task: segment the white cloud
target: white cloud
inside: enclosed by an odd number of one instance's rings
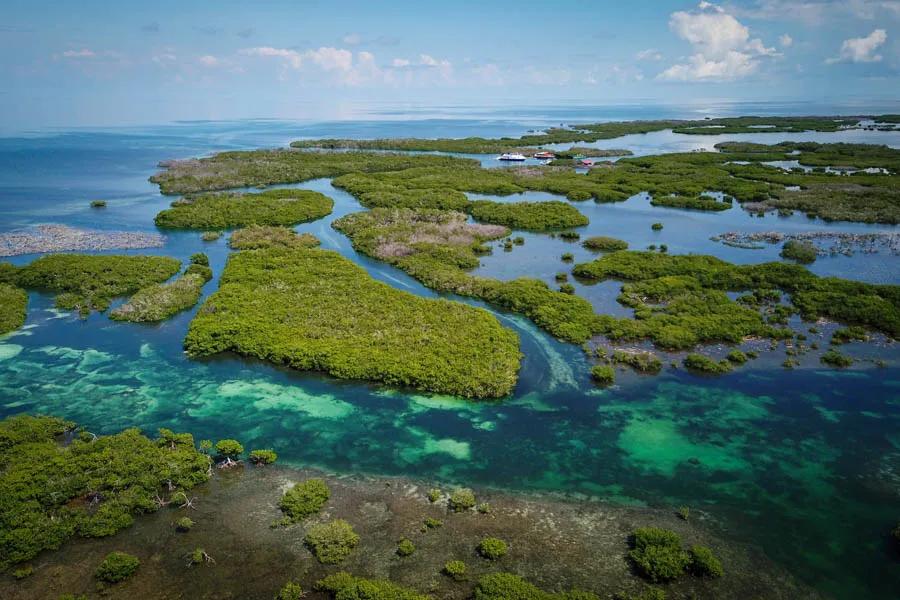
[[[241,49],[240,55],[280,60],[282,67],[280,78],[285,80],[292,69],[313,75],[317,72],[329,76],[333,82],[345,85],[360,85],[371,83],[419,85],[418,84],[452,81],[453,64],[445,59],[439,59],[427,54],[420,54],[417,60],[402,58],[394,58],[388,67],[379,67],[375,55],[367,51],[354,52],[343,48],[324,47],[302,51],[284,48],[262,47]]]
[[[770,57],[780,55],[775,48],[766,47],[759,38],[751,38],[749,29],[723,8],[703,0],[694,11],[677,11],[670,16],[669,26],[672,31],[691,45],[695,53],[684,63],[673,65],[658,75],[658,79],[682,81],[722,81],[742,78],[755,72],[759,65],[759,57]]]
[[[879,62],[883,58],[881,54],[876,54],[876,50],[882,46],[887,40],[887,32],[883,29],[875,29],[866,37],[848,39],[843,41],[838,57],[830,58],[826,60],[827,65],[842,62],[860,63]]]
[[[72,50],[64,51],[61,55],[65,58],[95,58],[97,55],[97,53],[87,48],[84,48],[79,50]]]
[[[204,55],[199,58],[198,61],[202,66],[211,68],[219,66],[220,62],[215,56],[209,55]]]
[[[663,56],[659,51],[653,48],[649,48],[638,52],[635,56],[635,58],[640,61],[657,61],[662,60]]]
[[[275,58],[281,58],[291,67],[295,69],[300,69],[302,65],[302,58],[299,52],[289,49],[284,49],[269,47],[257,47],[253,48],[247,48],[240,51],[241,54],[252,56]]]
[[[786,34],[782,34],[779,38],[779,44],[784,48],[792,47],[794,39],[790,35]]]
[[[353,46],[358,45],[362,42],[362,36],[357,33],[351,33],[346,35],[342,38],[342,42],[347,45]]]
[[[330,47],[321,47],[315,50],[309,50],[303,53],[303,59],[310,61],[325,71],[348,71],[352,68],[353,62],[353,53],[349,50]]]

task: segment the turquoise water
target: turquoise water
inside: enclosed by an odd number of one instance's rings
[[[101,314],[84,320],[53,310],[51,297],[33,293],[26,328],[0,340],[0,417],[23,411],[53,413],[78,421],[99,434],[134,425],[149,430],[165,427],[191,431],[199,438],[237,437],[249,446],[275,447],[284,461],[336,470],[406,475],[511,489],[557,491],[627,503],[667,506],[690,505],[695,512],[708,512],[727,537],[756,544],[823,592],[842,598],[891,597],[900,586],[900,573],[886,533],[900,518],[900,376],[896,348],[851,347],[856,355],[888,357],[887,369],[867,365],[847,371],[821,370],[814,359],[791,373],[765,359],[722,378],[708,379],[674,370],[654,379],[624,374],[614,389],[595,390],[586,377],[588,365],[580,349],[549,338],[519,316],[498,313],[504,323],[519,332],[525,357],[516,394],[501,402],[477,403],[409,393],[289,371],[231,356],[195,362],[184,357],[180,346],[192,311],[156,326],[113,323]],[[190,123],[154,128],[62,133],[0,139],[0,230],[47,222],[108,229],[153,230],[152,216],[168,203],[146,179],[161,159],[205,154],[217,150],[281,145],[299,136],[514,135],[534,126],[534,121],[455,119],[438,121],[305,124],[264,121],[233,123]],[[651,207],[641,196],[617,205],[576,204],[592,221],[582,234],[618,235],[636,246],[667,242],[671,252],[706,252],[740,263],[776,259],[777,249],[741,250],[710,242],[708,236],[730,230],[802,229],[871,230],[869,226],[823,223],[802,217],[753,219],[737,208],[717,215]],[[568,270],[557,258],[562,251],[574,251],[579,261],[590,256],[577,245],[543,235],[525,234],[526,245],[485,257],[479,272],[500,277],[529,275],[551,280],[555,271]],[[335,197],[335,214],[303,227],[389,285],[421,295],[435,295],[399,271],[356,254],[345,237],[329,228],[332,219],[361,208],[352,198],[321,179],[300,185]],[[900,283],[896,257],[882,254],[819,259],[812,267],[819,274]],[[228,256],[224,239],[204,244],[196,233],[167,234],[166,247],[149,251],[185,259],[193,252],[206,251],[217,274]],[[597,307],[628,314],[614,302],[617,284],[578,287]],[[100,213],[87,207],[90,198],[108,199],[109,207]],[[891,134],[868,133],[869,140],[897,145]],[[674,136],[674,144],[698,143],[694,136]],[[666,223],[663,232],[649,231],[653,220]],[[628,145],[612,139],[608,147]]]

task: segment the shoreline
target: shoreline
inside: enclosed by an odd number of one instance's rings
[[[275,466],[259,468],[248,465],[230,470],[219,470],[211,481],[191,490],[197,496],[196,510],[167,508],[137,518],[134,525],[109,538],[73,540],[30,561],[35,574],[16,583],[9,575],[0,579],[0,595],[11,600],[37,600],[67,593],[95,595],[94,569],[108,552],[119,549],[140,557],[141,567],[132,579],[105,589],[102,595],[109,598],[271,598],[285,582],[298,579],[306,591],[325,575],[343,570],[362,577],[385,578],[440,599],[459,600],[469,598],[476,579],[488,573],[511,571],[549,592],[576,587],[607,597],[615,593],[638,594],[648,589],[648,583],[632,574],[626,556],[630,531],[639,526],[659,526],[679,532],[686,546],[698,543],[710,546],[725,564],[725,576],[714,581],[685,575],[674,583],[660,586],[672,597],[694,594],[699,599],[750,597],[820,599],[819,595],[777,566],[757,548],[723,539],[716,531],[715,519],[703,511],[686,521],[668,509],[618,506],[608,502],[547,497],[543,495],[475,488],[477,500],[491,505],[489,514],[449,512],[445,496],[454,488],[443,488],[444,497],[434,504],[428,501],[429,482],[410,478],[328,474],[316,469]],[[302,543],[304,532],[313,524],[335,518],[349,520],[361,537],[360,547],[340,566],[318,564]],[[282,516],[276,505],[282,494],[292,483],[312,477],[323,478],[332,492],[323,512],[293,526],[271,528],[271,524]],[[478,558],[473,548],[485,536],[498,536],[510,545],[510,554],[496,562]],[[469,568],[466,581],[455,581],[440,572],[446,560],[463,560]],[[185,556],[199,546],[217,561],[213,564],[188,567]],[[417,548],[412,557],[400,558],[395,552],[398,540],[410,538]],[[189,533],[178,533],[171,523],[184,515],[197,523]],[[443,526],[422,532],[425,517],[443,519]],[[325,594],[310,592],[307,599],[327,598]]]

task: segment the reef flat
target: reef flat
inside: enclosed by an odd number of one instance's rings
[[[104,231],[80,229],[64,225],[49,224],[27,229],[0,233],[0,257],[51,252],[78,251],[98,251],[118,249],[135,249],[159,247],[164,246],[165,238],[155,233],[115,231]]]
[[[94,570],[112,550],[134,557],[139,565],[122,583],[101,585],[104,598],[168,597],[176,593],[204,599],[239,590],[243,598],[272,598],[290,581],[310,599],[333,598],[329,585],[315,584],[327,577],[333,582],[339,572],[398,591],[378,598],[400,598],[400,587],[422,597],[456,600],[470,599],[476,587],[483,592],[505,583],[506,594],[476,597],[506,598],[513,588],[533,587],[535,597],[573,588],[583,590],[575,599],[588,600],[618,594],[631,598],[694,597],[700,599],[748,597],[818,599],[817,595],[785,573],[754,548],[731,542],[719,532],[713,512],[616,506],[582,498],[512,495],[490,490],[472,490],[402,478],[338,477],[314,470],[252,465],[248,462],[216,470],[210,482],[192,486],[186,502],[177,500],[137,518],[112,537],[70,540],[54,553],[45,552],[32,562],[19,562],[17,568],[28,574],[20,580],[0,579],[0,595],[17,600],[38,600],[54,595],[94,593],[97,588]],[[724,569],[718,577],[681,574],[665,584],[654,584],[635,572],[629,554],[631,534],[648,526],[678,537],[686,547],[707,547]],[[313,529],[336,518],[346,522],[356,532],[358,543],[336,566],[320,564],[300,542]],[[317,481],[325,493],[324,502],[298,523],[272,527],[283,517],[278,501],[299,482]],[[161,437],[158,444],[145,447],[135,431],[77,443],[77,448],[87,454],[108,447],[113,440],[130,441],[151,454],[189,453],[190,436]],[[501,557],[487,558],[479,552],[486,540],[498,540],[506,550]],[[209,458],[197,451],[198,476],[204,475],[208,459],[224,464],[226,457],[211,449]],[[117,462],[137,459],[136,454],[120,455],[128,446],[114,446]],[[221,441],[214,446],[230,452],[232,448]],[[228,458],[245,458],[242,449]],[[193,562],[199,548],[201,561]],[[101,507],[112,499],[98,500]]]
[[[220,287],[202,306],[188,329],[184,347],[195,358],[228,351],[264,359],[296,369],[322,371],[339,378],[366,380],[429,391],[478,398],[505,397],[516,384],[520,357],[516,335],[485,310],[450,301],[421,298],[373,280],[364,270],[336,252],[304,247],[271,247],[232,253],[220,280]]]

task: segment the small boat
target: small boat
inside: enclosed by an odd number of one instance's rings
[[[586,158],[579,160],[579,164],[582,166],[593,166],[594,163],[593,160]]]
[[[534,153],[533,158],[541,160],[549,160],[557,158],[554,153],[547,151],[543,151]]]
[[[504,161],[511,161],[518,162],[525,161],[526,157],[520,153],[511,153],[507,152],[498,157],[497,160]]]

